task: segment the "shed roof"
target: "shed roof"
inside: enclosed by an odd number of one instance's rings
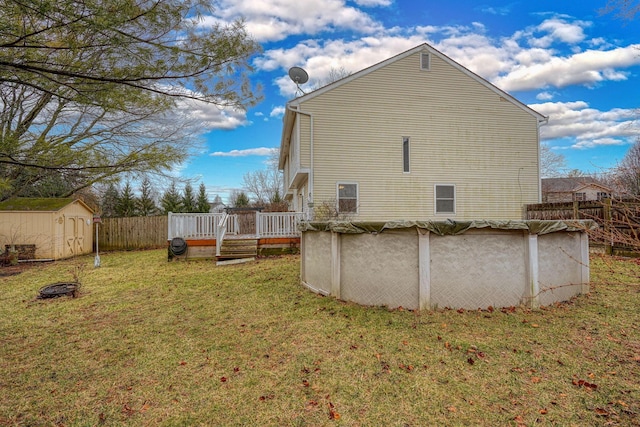
[[[0,202],[0,211],[28,211],[51,212],[59,211],[68,205],[77,202],[86,207],[89,211],[93,212],[93,210],[83,202],[80,200],[72,198],[13,198]]]

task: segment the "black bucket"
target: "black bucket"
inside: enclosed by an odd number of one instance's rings
[[[176,256],[182,255],[186,253],[187,249],[187,243],[183,238],[179,237],[175,237],[171,240],[169,248],[172,254]]]

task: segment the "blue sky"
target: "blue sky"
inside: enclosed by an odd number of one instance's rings
[[[193,107],[192,112],[204,121],[204,147],[176,173],[205,183],[211,199],[218,193],[226,203],[229,192],[242,186],[242,176],[248,172],[263,169],[272,151],[279,146],[284,104],[295,96],[296,88],[286,75],[291,66],[300,66],[309,73],[310,81],[302,87],[308,90],[327,78],[332,69],[358,71],[425,42],[437,49],[551,119],[541,131],[541,142],[566,158],[568,169],[601,172],[616,165],[640,134],[636,120],[640,112],[640,18],[626,22],[610,14],[599,14],[608,0],[486,2],[451,0],[444,2],[409,0],[213,0],[215,13],[203,18],[202,25],[230,22],[243,16],[248,31],[263,47],[263,52],[251,60],[255,70],[251,80],[263,86],[263,101],[247,111],[220,110],[211,106]]]

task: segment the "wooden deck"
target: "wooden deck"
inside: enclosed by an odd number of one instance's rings
[[[192,239],[184,239],[187,243],[187,250],[186,254],[177,256],[173,254],[168,250],[168,260],[201,259],[229,259],[242,258],[246,256],[260,256],[293,253],[298,253],[300,246],[300,237],[262,237],[257,239],[255,235],[246,234],[242,235],[226,235],[221,250],[221,256],[216,258],[216,238]],[[243,242],[254,241],[252,245]]]

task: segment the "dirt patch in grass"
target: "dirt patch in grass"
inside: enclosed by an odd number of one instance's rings
[[[17,275],[33,267],[37,264],[33,263],[19,263],[16,265],[0,265],[0,277],[4,277]]]
[[[166,250],[104,254],[101,267],[81,269],[82,292],[77,299],[35,301],[24,297],[37,291],[42,285],[71,278],[71,271],[78,272],[76,259],[25,271],[21,276],[0,278],[4,291],[0,296],[0,388],[0,425],[293,425],[300,426],[369,425],[410,426],[433,425],[638,425],[640,421],[640,312],[640,266],[631,261],[598,256],[591,260],[592,292],[569,302],[533,311],[518,307],[489,311],[444,310],[424,312],[365,307],[312,294],[299,284],[299,257],[293,256],[264,259],[243,265],[219,267],[208,261],[166,262]],[[82,260],[92,267],[93,257]]]

